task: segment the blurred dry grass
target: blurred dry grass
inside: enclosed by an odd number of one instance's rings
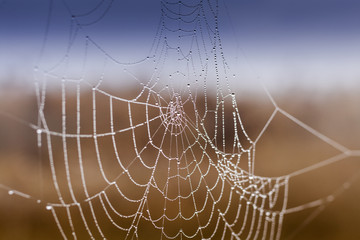
[[[356,91],[336,91],[325,93],[310,91],[300,91],[291,89],[285,93],[275,98],[279,106],[310,126],[351,149],[360,149],[359,139],[360,135],[360,94]],[[37,197],[43,196],[47,201],[56,201],[46,154],[47,150],[44,146],[41,160],[36,145],[36,135],[32,129],[4,116],[0,116],[0,182]],[[277,115],[257,145],[255,173],[261,176],[279,176],[287,174],[326,159],[337,154],[337,151],[281,115]],[[60,239],[61,237],[50,213],[44,210],[43,205],[14,196],[8,196],[7,192],[0,189],[0,239]],[[292,239],[360,239],[358,224],[360,220],[360,183],[358,179],[346,192],[342,194],[311,222],[303,227]],[[290,183],[290,206],[295,206],[330,194],[345,182],[348,177],[360,171],[360,163],[358,158],[343,161],[294,178]],[[266,95],[241,96],[237,102],[247,131],[252,139],[256,138],[274,109]],[[8,89],[0,92],[0,110],[16,116],[28,122],[36,123],[37,115],[35,96],[28,90],[22,92],[18,89]],[[59,92],[53,92],[47,97],[45,110],[50,129],[61,132],[61,98]],[[290,215],[285,218],[282,239],[288,239],[312,212],[308,210]],[[90,93],[84,93],[81,108],[89,116],[82,116],[82,131],[92,131]],[[92,177],[88,178],[89,185],[94,187],[88,191],[95,192],[105,186],[99,179],[95,158],[88,162],[87,170]],[[99,132],[109,128],[108,108],[102,107],[102,103],[108,107],[108,99],[99,98],[97,107],[99,116],[103,116],[99,121]],[[77,125],[71,125],[75,120],[75,98],[73,93],[69,92],[67,106],[74,106],[68,108],[69,131],[75,131]],[[61,141],[57,138],[54,142],[55,161],[62,164],[55,164],[60,173],[64,171]],[[105,168],[111,169],[111,163],[105,161],[114,157],[108,142],[104,141],[101,145]],[[93,158],[94,144],[83,142],[83,157]],[[117,110],[115,118],[119,126],[128,120],[127,113]],[[76,143],[69,140],[69,155],[76,154]],[[142,109],[134,110],[134,119],[138,118],[140,123]],[[79,176],[75,176],[75,189],[82,187]],[[133,153],[124,152],[121,159],[131,159]],[[124,148],[131,147],[131,142],[119,142]],[[137,89],[126,91],[128,96],[133,95]],[[115,177],[118,169],[114,168],[112,173]],[[61,185],[67,185],[65,181],[60,180]],[[117,109],[126,108],[118,104]],[[64,174],[60,179],[66,179]]]

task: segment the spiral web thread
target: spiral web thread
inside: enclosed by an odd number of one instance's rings
[[[148,231],[157,239],[280,239],[284,217],[288,214],[310,208],[322,208],[349,186],[350,179],[331,195],[294,208],[287,208],[289,182],[290,178],[352,156],[360,156],[359,151],[353,151],[330,139],[281,109],[268,93],[274,109],[266,124],[256,139],[251,139],[245,131],[237,105],[235,93],[231,91],[229,81],[230,69],[224,56],[219,29],[219,4],[217,0],[183,1],[174,2],[161,1],[161,18],[149,55],[139,61],[131,63],[120,62],[91,36],[86,34],[86,27],[98,23],[107,14],[114,1],[103,0],[88,13],[77,15],[64,3],[72,17],[67,51],[57,64],[48,69],[35,68],[39,120],[37,125],[29,124],[38,134],[38,146],[45,151],[44,157],[49,161],[52,179],[57,201],[47,202],[46,207],[52,214],[61,234],[64,239],[92,238],[143,239],[150,238]],[[338,155],[314,165],[280,177],[263,177],[254,175],[255,146],[274,118],[279,113],[339,151]],[[104,58],[104,65],[110,63],[123,68],[125,73],[138,84],[137,94],[131,97],[123,92],[118,96],[105,87],[105,70],[95,84],[85,77],[86,62],[89,50],[98,52]],[[77,39],[84,42],[84,64],[81,77],[75,78],[69,77],[67,72],[74,43]],[[59,94],[61,98],[61,119],[56,119],[60,126],[49,125],[48,99],[54,90],[48,90],[50,81],[59,83]],[[154,66],[152,76],[143,81],[130,71],[131,67],[143,64]],[[0,184],[0,187],[24,198],[38,199]],[[91,160],[98,172],[91,172],[87,167]],[[82,102],[85,98],[92,106],[83,107]],[[83,125],[83,121],[91,123],[88,129]],[[98,183],[94,188],[92,178]],[[90,154],[87,149],[90,145],[92,149]],[[210,96],[217,96],[214,102]]]

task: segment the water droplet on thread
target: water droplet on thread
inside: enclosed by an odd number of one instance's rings
[[[327,197],[326,200],[327,202],[331,202],[334,201],[335,197],[332,195],[331,195]]]

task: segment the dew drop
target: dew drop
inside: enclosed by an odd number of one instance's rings
[[[326,199],[329,203],[330,202],[334,201],[334,199],[335,199],[333,195],[328,196]]]

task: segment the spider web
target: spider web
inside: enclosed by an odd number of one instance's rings
[[[269,93],[265,90],[273,106],[273,112],[260,133],[255,139],[250,138],[245,129],[236,99],[236,93],[231,90],[229,78],[235,78],[225,59],[219,28],[219,4],[218,0],[196,1],[161,1],[161,17],[149,54],[142,59],[132,62],[122,62],[87,32],[87,27],[101,22],[115,2],[103,0],[87,13],[74,14],[70,6],[63,2],[71,18],[67,50],[57,63],[50,67],[41,64],[34,70],[38,108],[38,124],[28,124],[36,132],[42,161],[49,161],[54,193],[53,199],[44,201],[0,184],[8,193],[35,200],[51,212],[63,239],[76,239],[82,236],[93,239],[106,238],[142,239],[149,238],[149,230],[155,239],[280,239],[284,217],[289,214],[311,208],[319,211],[350,185],[352,177],[330,195],[296,207],[288,208],[289,179],[352,156],[360,156],[359,151],[351,150],[320,133],[280,108]],[[255,175],[255,151],[257,143],[277,115],[284,116],[337,150],[339,154],[319,163],[280,177],[264,177]],[[125,91],[108,84],[107,69],[112,66],[120,67],[126,76],[136,83],[132,91]],[[86,75],[91,65],[88,61],[94,54],[103,64],[100,76],[94,79]],[[83,60],[83,67],[75,73],[71,62],[80,52]],[[135,69],[150,66],[151,76],[144,79],[136,75]],[[53,95],[61,98],[61,107],[54,104]],[[46,36],[43,50],[46,54]]]

